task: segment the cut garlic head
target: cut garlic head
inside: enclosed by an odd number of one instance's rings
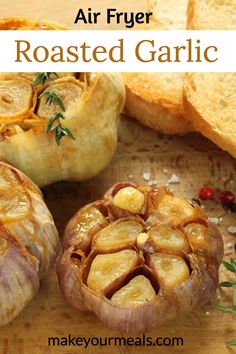
[[[9,322],[18,314],[37,292],[40,278],[46,275],[57,254],[59,247],[59,240],[56,228],[51,215],[44,203],[41,192],[24,174],[12,167],[4,163],[0,162],[0,249],[0,326]]]
[[[216,226],[209,222],[203,212],[183,199],[175,197],[163,188],[154,188],[128,183],[118,183],[109,190],[102,199],[87,206],[78,211],[68,224],[64,237],[64,250],[57,268],[58,279],[61,290],[67,301],[80,310],[86,308],[94,312],[103,323],[121,332],[144,332],[170,319],[174,319],[179,315],[188,313],[199,304],[207,302],[211,297],[217,286],[217,278],[218,270],[223,254],[223,245],[221,236]],[[106,222],[102,221],[101,213]]]
[[[117,73],[86,73],[82,75],[78,73],[56,73],[60,76],[52,75],[50,81],[35,87],[33,83],[36,75],[31,73],[0,73],[0,160],[10,163],[22,171],[34,181],[37,185],[42,186],[61,180],[82,180],[90,178],[98,174],[110,161],[115,151],[117,140],[117,125],[119,116],[122,111],[125,99],[125,88],[121,75]],[[62,29],[59,25],[51,24],[45,21],[30,21],[22,19],[11,19],[0,19],[0,30],[23,29]],[[47,100],[49,91],[62,100],[62,107]],[[62,132],[59,123],[64,129],[63,137],[58,147],[57,130],[49,130],[51,122],[51,128],[60,127],[59,132]],[[59,119],[52,121],[56,113],[64,116]],[[71,139],[68,131],[72,134]]]

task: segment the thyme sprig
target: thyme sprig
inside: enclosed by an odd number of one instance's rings
[[[219,310],[224,312],[227,313],[232,313],[232,314],[236,319],[236,281],[224,281],[226,282],[221,282],[219,285],[219,287],[232,287],[233,289],[233,302],[232,306],[225,306],[213,303],[212,302],[212,306]],[[222,262],[226,269],[235,274],[235,278],[236,276],[236,263],[234,259],[232,257],[229,262],[223,261],[225,262]],[[236,339],[233,339],[227,343],[227,346],[231,347],[232,346],[236,346]]]
[[[40,72],[39,74],[38,72],[33,82],[33,84],[35,87],[40,85],[40,84],[44,85],[47,82],[51,83],[52,77],[53,76],[59,77],[59,74],[55,72]]]
[[[55,140],[58,146],[60,145],[61,139],[66,136],[74,140],[75,138],[70,130],[62,125],[61,120],[65,120],[66,118],[63,112],[65,112],[65,106],[63,101],[61,97],[54,91],[53,91],[51,82],[53,76],[60,77],[56,72],[43,72],[37,74],[33,82],[33,86],[44,85],[47,81],[50,89],[42,93],[39,98],[45,97],[45,101],[48,106],[53,104],[55,109],[55,113],[52,118],[48,122],[46,128],[46,133],[53,132],[55,135]]]

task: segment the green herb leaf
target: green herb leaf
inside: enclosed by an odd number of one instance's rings
[[[230,346],[228,347],[232,346],[236,346],[236,339],[234,339],[232,340],[227,343],[227,346]]]
[[[62,100],[58,95],[54,94],[54,102],[63,110],[61,111],[65,111],[65,107],[63,101]]]
[[[40,72],[39,74],[38,72],[34,80],[33,81],[33,86],[35,87],[41,84],[44,85],[46,82],[47,80],[50,84],[52,78],[50,77],[54,75],[54,76],[59,77],[58,73],[54,72]]]
[[[235,285],[236,285],[236,281],[233,282],[232,280],[232,282],[228,281],[229,282],[225,281],[227,282],[221,282],[219,285],[219,287],[231,287]]]
[[[59,95],[55,91],[48,89],[41,94],[39,98],[45,97],[45,101],[48,106],[54,104],[55,108],[57,106],[62,110],[55,113],[53,117],[48,121],[46,128],[47,133],[51,132],[55,132],[55,140],[58,146],[60,143],[61,139],[65,136],[75,140],[75,138],[71,131],[67,128],[62,126],[60,120],[66,118],[63,112],[65,112],[65,106],[63,101]],[[51,81],[51,77],[53,76],[59,77],[58,73],[53,72],[51,73],[38,73],[33,82],[34,86],[40,85],[40,84],[44,85],[48,81],[50,87],[52,87]]]
[[[226,269],[228,269],[230,271],[235,273],[236,271],[236,264],[232,258],[231,257],[230,262],[222,261],[224,262],[222,262]]]
[[[61,130],[65,137],[66,136],[67,136],[74,140],[75,140],[75,138],[71,132],[68,128],[61,127]]]
[[[219,310],[227,313],[231,313],[236,314],[236,305],[228,307],[226,306],[220,305],[213,303],[211,305]]]

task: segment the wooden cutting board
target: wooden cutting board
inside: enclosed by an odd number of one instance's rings
[[[68,220],[79,207],[100,197],[114,183],[127,180],[148,183],[144,178],[144,173],[149,172],[151,180],[161,184],[167,183],[173,173],[179,177],[179,183],[169,185],[174,192],[183,197],[190,199],[197,197],[199,189],[205,185],[209,185],[218,190],[230,189],[236,194],[236,161],[209,141],[198,134],[190,134],[183,137],[164,137],[152,131],[141,126],[133,120],[123,117],[119,127],[119,138],[117,151],[111,164],[97,177],[81,183],[57,183],[43,190],[46,202],[54,217],[61,236]],[[226,348],[226,342],[236,337],[236,321],[228,314],[224,314],[207,305],[193,312],[188,317],[177,320],[146,334],[154,339],[158,337],[183,337],[183,346],[136,347],[132,346],[90,346],[86,349],[82,347],[48,347],[48,337],[66,337],[70,334],[76,337],[115,337],[123,335],[106,328],[92,313],[80,313],[66,303],[62,297],[58,288],[55,269],[51,269],[50,274],[42,281],[39,293],[15,320],[10,324],[1,328],[0,333],[0,354],[26,354],[63,353],[67,354],[76,353],[112,353],[116,354],[139,353],[159,353],[210,354],[221,354],[234,352]],[[60,1],[44,1],[26,0],[24,7],[22,0],[15,0],[14,6],[9,6],[9,0],[1,0],[1,16],[27,16],[31,18],[44,18],[71,25],[78,6],[88,7],[86,0],[78,2],[74,0]],[[236,241],[236,236],[231,235],[226,231],[229,225],[236,225],[236,214],[226,214],[219,204],[215,202],[203,203],[211,216],[223,218],[219,226],[222,232],[225,244],[225,258],[235,257],[234,245]],[[129,1],[104,1],[93,1],[94,8],[116,7],[135,11],[145,9],[146,1],[137,0],[133,3]],[[218,291],[213,301],[231,305],[231,289]],[[221,267],[220,277],[221,281],[229,278],[229,274]]]

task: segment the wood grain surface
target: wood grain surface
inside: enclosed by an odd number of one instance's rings
[[[200,188],[205,185],[210,185],[218,191],[228,189],[236,193],[236,161],[209,141],[198,134],[190,134],[183,137],[165,137],[143,127],[131,119],[123,117],[120,123],[118,145],[116,153],[110,165],[97,177],[81,183],[68,183],[62,182],[49,186],[43,190],[46,202],[54,217],[61,236],[68,220],[79,207],[98,198],[114,183],[127,180],[148,183],[143,178],[143,173],[150,172],[151,180],[161,184],[166,184],[174,172],[180,179],[179,184],[171,184],[170,188],[178,195],[190,199],[197,196]],[[146,334],[153,337],[182,337],[184,341],[183,346],[179,347],[162,346],[158,347],[112,346],[108,347],[90,346],[86,349],[82,347],[48,347],[48,337],[58,336],[63,337],[69,335],[79,337],[113,337],[122,335],[109,329],[100,323],[96,316],[91,313],[80,313],[66,303],[62,297],[58,288],[55,269],[51,269],[49,275],[43,280],[38,294],[14,321],[0,330],[0,354],[26,354],[63,353],[68,354],[79,353],[112,353],[116,354],[137,353],[151,353],[217,354],[233,353],[233,349],[226,348],[226,342],[236,337],[236,321],[228,314],[224,314],[207,305],[191,313],[188,317],[179,319],[155,330]],[[78,7],[86,7],[91,6],[97,9],[103,9],[111,6],[135,11],[144,9],[147,1],[94,1],[88,5],[87,1],[70,0],[66,1],[55,1],[15,0],[13,4],[6,0],[0,0],[1,16],[26,16],[30,18],[44,18],[62,23],[67,25],[71,25]],[[236,225],[236,214],[226,214],[219,204],[215,202],[209,202],[204,205],[211,216],[223,218],[219,226],[225,242],[225,259],[235,256],[234,245],[236,241],[236,236],[231,235],[226,231],[229,225]],[[214,301],[230,305],[232,300],[230,288],[216,293]],[[221,267],[220,279],[229,279],[229,274]]]

